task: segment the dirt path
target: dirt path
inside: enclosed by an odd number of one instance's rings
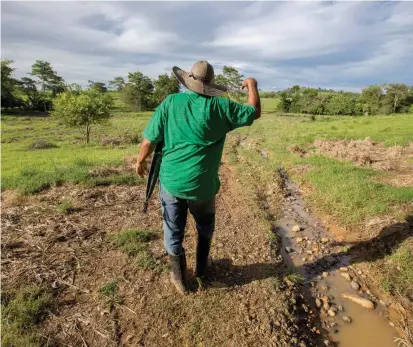
[[[212,250],[213,262],[206,291],[194,291],[183,297],[178,296],[169,283],[169,275],[162,271],[166,266],[167,258],[163,250],[159,201],[153,198],[148,215],[138,213],[144,194],[144,186],[93,187],[58,187],[21,202],[9,202],[5,193],[2,217],[3,230],[2,275],[3,292],[33,283],[53,291],[57,305],[42,326],[41,333],[44,339],[62,346],[313,346],[320,345],[320,328],[311,310],[293,283],[283,277],[285,269],[276,244],[270,241],[271,229],[254,197],[248,195],[229,164],[221,166],[222,188],[217,201],[217,225]],[[137,260],[121,252],[110,242],[110,236],[129,229],[155,229],[158,237],[149,243],[149,249],[155,261],[144,268],[137,266]],[[190,218],[185,244],[187,250],[189,267],[193,269],[195,242],[194,222]],[[76,207],[72,213],[63,215],[56,212],[56,204],[69,197]],[[102,288],[115,282],[116,292],[111,298],[102,294]]]

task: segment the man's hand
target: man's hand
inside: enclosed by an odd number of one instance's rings
[[[242,82],[241,89],[245,89],[250,90],[254,88],[257,88],[257,81],[253,78],[247,78]]]
[[[248,79],[244,80],[241,86],[241,89],[247,89],[248,91],[248,99],[247,104],[251,105],[252,106],[256,109],[256,119],[260,118],[261,114],[261,106],[259,94],[258,89],[258,85],[257,81],[253,78],[246,78]]]
[[[146,160],[150,155],[153,151],[155,147],[149,140],[145,139],[144,139],[140,145],[140,149],[138,155],[137,161],[135,166],[135,170],[137,175],[143,178],[146,172],[147,167],[146,164]]]
[[[143,178],[146,172],[146,163],[144,160],[143,162],[137,161],[136,164],[135,168],[136,174],[142,178]]]

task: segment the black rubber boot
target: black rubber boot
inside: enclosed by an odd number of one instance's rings
[[[187,266],[185,253],[184,251],[181,255],[177,256],[169,255],[170,262],[171,266],[171,280],[180,294],[185,294],[186,290],[187,276]]]
[[[204,277],[206,269],[207,269],[208,265],[209,255],[211,243],[212,238],[206,238],[201,235],[198,235],[198,240],[196,254],[196,264],[195,275],[198,279]]]

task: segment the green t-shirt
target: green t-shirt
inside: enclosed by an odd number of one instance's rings
[[[176,197],[191,200],[208,200],[213,198],[218,192],[220,186],[218,171],[221,160],[226,134],[236,128],[252,124],[256,116],[256,111],[254,107],[237,103],[225,98],[204,96],[193,92],[187,92],[169,95],[158,107],[151,118],[142,136],[154,144],[164,140],[162,161],[159,178],[165,190],[170,194]]]

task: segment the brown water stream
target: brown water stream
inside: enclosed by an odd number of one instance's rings
[[[283,239],[283,254],[285,261],[303,275],[306,280],[305,284],[313,296],[313,301],[317,298],[327,298],[330,305],[338,309],[334,317],[330,316],[325,309],[318,308],[323,326],[330,334],[330,340],[337,343],[341,347],[389,347],[396,346],[394,340],[398,335],[395,329],[390,326],[388,321],[381,315],[383,308],[378,302],[377,298],[372,297],[363,286],[358,290],[352,288],[351,282],[342,276],[344,272],[351,276],[353,281],[358,283],[357,274],[353,267],[346,268],[351,263],[349,257],[339,249],[331,245],[331,236],[321,222],[309,213],[298,191],[298,187],[286,180],[287,188],[290,194],[285,203],[283,217],[277,223],[277,232]],[[342,297],[343,293],[357,294],[374,302],[375,309],[367,309]],[[291,230],[297,225],[301,227],[301,231],[295,232]],[[342,320],[344,316],[351,318],[351,324]]]

